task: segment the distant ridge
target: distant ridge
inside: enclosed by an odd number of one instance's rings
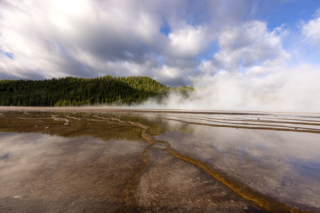
[[[136,77],[112,77],[111,75],[91,79],[70,77],[46,80],[0,80],[0,106],[75,106],[88,105],[103,104],[120,105],[125,104],[130,105],[134,103],[139,103],[151,97],[156,97],[160,99],[172,90],[184,93],[194,89],[190,87],[170,88],[160,83],[149,77],[144,77],[140,76]]]

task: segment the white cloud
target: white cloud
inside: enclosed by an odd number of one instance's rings
[[[310,20],[307,22],[302,24],[302,32],[306,39],[310,41],[319,47],[320,47],[320,7],[315,14],[315,18]]]
[[[221,49],[218,53],[214,55],[214,62],[222,67],[227,68],[233,69],[240,65],[246,68],[260,64],[269,64],[275,65],[280,64],[284,62],[288,59],[289,55],[282,47],[282,30],[278,28],[271,32],[269,32],[267,28],[266,23],[258,21],[253,21],[246,23],[240,27],[235,27],[227,30],[220,35],[219,42]]]
[[[209,44],[217,38],[225,19],[227,25],[239,22],[241,16],[245,14],[246,7],[239,7],[239,11],[229,10],[225,7],[226,1],[204,2],[193,3],[180,0],[151,1],[131,0],[120,1],[112,0],[90,0],[68,1],[54,0],[50,1],[32,0],[2,0],[0,4],[0,50],[1,57],[6,58],[1,63],[0,78],[11,76],[15,78],[35,78],[40,79],[45,78],[69,76],[94,77],[98,75],[117,74],[124,75],[146,75],[156,78],[166,84],[173,82],[179,85],[189,82],[188,77],[180,78],[181,74],[185,76],[196,75],[195,71],[198,61],[197,56],[207,51]],[[166,22],[170,29],[169,36],[162,34],[160,30]],[[13,54],[13,59],[9,59],[1,52]],[[223,13],[219,12],[219,7],[223,7]],[[165,67],[170,67],[170,75]],[[123,67],[130,65],[132,69]],[[198,21],[194,17],[199,16]],[[156,60],[162,58],[161,62]],[[239,5],[243,5],[241,0]]]
[[[144,65],[145,63],[144,56],[153,45],[156,47],[156,40],[161,40],[158,30],[161,26],[156,17],[133,8],[134,4],[121,5],[120,3],[110,2],[105,2],[103,11],[100,7],[100,5],[92,1],[85,0],[77,1],[11,1],[2,2],[0,10],[1,15],[0,22],[0,47],[1,51],[13,54],[14,59],[2,61],[0,74],[10,70],[11,74],[19,78],[24,77],[34,77],[33,73],[43,71],[37,78],[46,78],[71,75],[76,76],[95,77],[93,73],[98,73],[107,68],[104,64],[114,61]],[[105,74],[110,74],[107,70]]]
[[[320,8],[318,8],[314,14],[313,17],[316,18],[320,17]]]
[[[212,60],[206,60],[201,62],[199,69],[201,73],[208,73],[215,74],[222,71],[246,73],[248,75],[260,75],[265,74],[276,67],[284,65],[290,57],[290,54],[283,49],[282,44],[282,40],[288,32],[279,27],[272,31],[268,31],[266,23],[259,21],[251,21],[245,23],[241,26],[228,28],[219,35],[218,43],[220,48],[218,52],[214,54]]]
[[[201,53],[208,43],[210,43],[211,38],[207,35],[207,31],[205,27],[198,26],[196,27],[188,25],[183,28],[177,30],[169,34],[170,43],[171,47],[170,51],[174,54],[181,55],[181,56],[194,57]]]

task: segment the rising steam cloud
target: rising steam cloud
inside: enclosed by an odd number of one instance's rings
[[[195,83],[195,91],[190,93],[188,98],[176,92],[172,92],[160,103],[154,99],[150,99],[136,107],[140,108],[169,109],[209,110],[232,110],[255,111],[270,111],[293,112],[320,112],[320,99],[316,98],[320,91],[320,84],[317,82],[320,77],[319,68],[306,65],[293,69],[287,68],[283,70],[278,70],[274,73],[263,77],[250,77],[235,73],[222,72],[212,77],[206,76],[196,79],[194,79]]]

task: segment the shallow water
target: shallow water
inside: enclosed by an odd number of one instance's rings
[[[320,213],[320,119],[318,114],[259,113],[171,112],[115,110],[74,108],[72,109],[48,108],[44,111],[20,108],[20,111],[5,108],[0,111],[0,206],[1,212],[23,212],[27,210],[33,212],[89,212],[93,211],[102,212],[128,212],[132,211],[151,212],[253,212],[261,211],[286,212],[299,212],[303,210]]]

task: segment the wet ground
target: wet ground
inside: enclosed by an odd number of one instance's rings
[[[320,114],[233,112],[143,111],[122,109],[86,108],[0,108],[0,212],[270,212],[320,212]]]

